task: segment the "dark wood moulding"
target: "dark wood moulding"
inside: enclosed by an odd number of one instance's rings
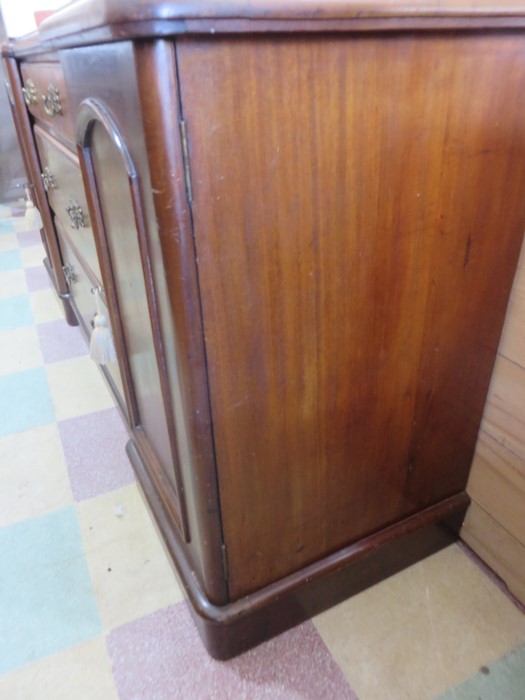
[[[229,659],[314,616],[455,542],[471,499],[465,492],[458,494],[348,546],[237,601],[221,606],[212,604],[205,595],[187,560],[178,530],[174,527],[164,509],[136,444],[132,438],[126,449],[166,547],[188,599],[190,610],[203,642],[211,656],[220,660]]]
[[[525,5],[522,0],[509,0],[499,3],[489,0],[478,0],[473,2],[425,0],[419,1],[380,2],[376,0],[336,0],[320,3],[315,0],[301,0],[297,2],[274,2],[235,0],[223,3],[196,0],[184,2],[161,2],[154,0],[125,2],[121,0],[80,0],[64,7],[42,22],[39,32],[31,34],[5,46],[3,54],[29,58],[36,53],[43,55],[63,48],[142,38],[183,35],[249,33],[334,32],[430,31],[516,29],[525,27]]]

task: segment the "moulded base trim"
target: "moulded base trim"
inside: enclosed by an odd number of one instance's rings
[[[188,598],[195,623],[204,644],[212,657],[223,660],[230,658],[296,625],[456,541],[470,501],[469,496],[464,492],[459,493],[356,542],[236,601],[223,605],[216,605],[208,599],[192,568],[176,526],[170,522],[134,441],[130,440],[126,449]]]

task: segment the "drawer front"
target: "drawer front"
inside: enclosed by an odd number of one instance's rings
[[[49,124],[54,131],[63,135],[74,143],[74,130],[73,121],[69,107],[64,78],[61,67],[59,63],[44,63],[40,64],[22,63],[21,68],[24,96],[28,109],[34,117]]]
[[[50,204],[63,227],[67,232],[84,263],[87,264],[98,280],[102,280],[93,232],[91,226],[82,178],[77,157],[41,128],[36,125],[35,135],[40,157],[44,182]]]
[[[59,221],[55,220],[56,229],[58,234],[66,275],[72,300],[79,316],[79,320],[86,335],[90,337],[93,327],[93,323],[96,312],[96,306],[95,297],[92,291],[95,281],[87,271],[82,266],[65,231]],[[117,361],[104,365],[105,372],[117,400],[126,416],[127,412],[125,405],[123,385],[119,368]],[[110,318],[106,308],[105,313]]]

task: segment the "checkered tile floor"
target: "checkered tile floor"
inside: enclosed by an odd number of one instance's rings
[[[298,699],[423,700],[442,696],[448,700],[523,700],[525,696],[525,617],[461,547],[453,546],[229,663],[210,660],[200,643],[175,578],[139,492],[124,452],[126,431],[78,330],[67,326],[41,263],[44,254],[38,233],[24,230],[24,222],[0,206],[0,698],[31,700],[111,700]]]

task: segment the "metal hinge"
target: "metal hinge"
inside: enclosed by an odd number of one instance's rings
[[[185,181],[189,202],[192,203],[193,199],[191,176],[189,157],[189,148],[186,121],[183,119],[179,122],[181,138]]]
[[[229,574],[228,569],[228,564],[227,549],[225,544],[222,544],[221,547],[222,562],[224,579],[227,581],[229,577],[228,574]]]

